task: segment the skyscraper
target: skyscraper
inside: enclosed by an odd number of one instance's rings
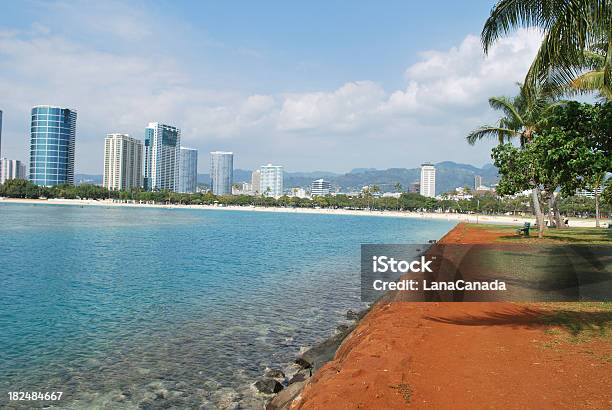
[[[255,195],[259,195],[260,193],[261,178],[261,174],[259,169],[257,169],[252,172],[251,181],[252,193]]]
[[[103,186],[110,190],[127,190],[142,187],[143,181],[142,171],[143,153],[143,143],[139,140],[130,137],[126,134],[113,133],[106,136],[105,140]]]
[[[210,169],[211,185],[213,194],[218,195],[230,195],[232,191],[233,175],[233,152],[214,151],[210,153],[211,157]]]
[[[1,157],[2,150],[1,152],[2,145],[1,147],[2,137],[2,122],[3,112],[4,111],[0,110],[0,159],[2,156]]]
[[[26,179],[26,167],[24,163],[18,160],[11,160],[4,158],[0,160],[0,184],[3,184],[5,181],[13,179]]]
[[[475,174],[474,181],[474,190],[478,190],[481,186],[483,186],[482,180],[482,176],[476,175]]]
[[[276,198],[283,195],[283,167],[270,164],[260,167],[261,182],[260,183],[260,191],[263,195]]]
[[[185,147],[180,147],[179,181],[178,188],[178,192],[185,193],[195,193],[197,185],[197,158],[198,154],[197,150]]]
[[[325,196],[329,194],[330,192],[331,187],[331,183],[328,181],[321,179],[320,179],[313,181],[311,184],[311,196]]]
[[[30,180],[37,185],[46,186],[51,186],[64,183],[73,184],[74,180],[76,125],[77,114],[75,110],[52,106],[43,105],[33,107],[31,113],[30,173]]]
[[[420,191],[420,193],[422,196],[434,198],[436,193],[435,189],[436,183],[436,171],[434,166],[430,163],[425,163],[421,165]]]
[[[179,128],[156,122],[148,124],[145,130],[145,142],[144,183],[145,189],[152,190],[163,190],[176,191],[178,187],[178,180],[180,157],[180,130]]]

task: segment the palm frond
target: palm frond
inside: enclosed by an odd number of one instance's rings
[[[523,120],[515,105],[514,101],[504,96],[498,96],[489,98],[489,104],[493,109],[501,111],[509,118],[511,122],[516,123],[522,123]]]
[[[576,13],[582,9],[575,3],[582,3],[586,0],[500,0],[491,11],[489,18],[486,21],[481,34],[481,40],[485,53],[487,53],[492,44],[500,37],[519,27],[538,27],[546,31],[550,30],[553,25],[563,16],[568,16],[573,19]]]
[[[497,139],[499,143],[502,143],[509,140],[514,137],[520,135],[517,131],[510,129],[494,126],[486,125],[478,128],[470,132],[466,138],[468,143],[473,146],[477,141],[484,139]]]

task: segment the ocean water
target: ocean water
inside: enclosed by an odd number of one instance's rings
[[[347,310],[363,308],[359,298],[359,251],[361,243],[419,243],[440,237],[453,226],[452,222],[378,217],[249,212],[244,211],[86,207],[54,205],[0,204],[0,407],[123,408],[262,408],[265,399],[250,386],[268,366],[287,369],[299,351],[333,334],[337,326],[343,322]],[[60,402],[8,402],[8,391],[63,391]]]

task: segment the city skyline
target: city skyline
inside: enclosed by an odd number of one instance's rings
[[[0,83],[4,116],[2,151],[7,158],[26,159],[27,107],[46,102],[78,109],[80,120],[76,168],[78,173],[95,173],[102,169],[99,137],[116,130],[141,138],[143,124],[156,120],[181,127],[183,143],[205,153],[217,148],[241,153],[235,165],[248,170],[260,166],[260,158],[290,165],[290,170],[345,172],[364,165],[381,168],[418,166],[420,156],[434,161],[449,160],[480,165],[489,162],[489,143],[470,148],[457,143],[477,124],[496,119],[486,103],[486,97],[514,93],[513,82],[520,80],[541,36],[525,29],[504,39],[484,58],[477,36],[487,8],[481,4],[457,5],[447,1],[453,12],[428,28],[420,18],[412,24],[398,24],[395,32],[385,27],[374,36],[361,29],[372,21],[396,21],[400,16],[429,15],[430,11],[421,6],[391,2],[385,9],[368,4],[350,8],[345,4],[248,5],[231,11],[224,5],[180,3],[168,10],[163,4],[142,4],[113,1],[94,5],[76,2],[69,7],[59,1],[42,4],[8,4],[0,20],[7,30],[0,33],[0,59],[4,81]],[[171,33],[150,29],[166,19],[177,29]],[[265,31],[248,17],[254,14],[270,20]],[[314,145],[321,147],[316,156],[309,148]],[[339,27],[335,17],[346,16]],[[458,24],[454,16],[464,16]],[[406,159],[404,152],[415,153]]]

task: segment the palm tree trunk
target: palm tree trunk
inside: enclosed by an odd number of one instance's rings
[[[539,188],[535,187],[532,190],[532,199],[535,215],[536,213],[536,218],[538,225],[538,237],[541,238],[543,237],[544,225],[544,217],[540,206],[539,193]]]

